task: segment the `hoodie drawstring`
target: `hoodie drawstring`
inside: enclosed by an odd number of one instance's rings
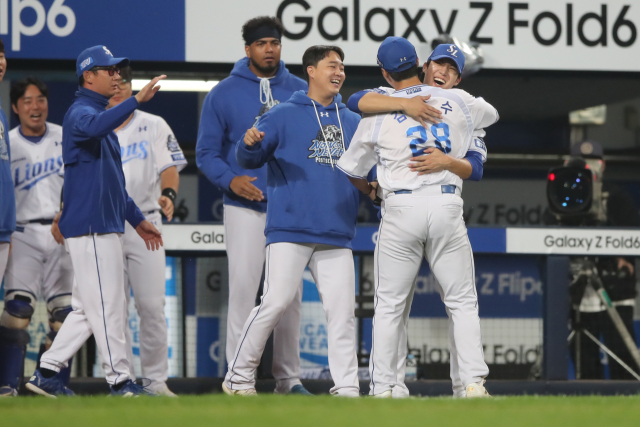
[[[334,169],[334,163],[332,157],[331,150],[325,133],[321,123],[320,119],[315,102],[312,99],[312,101],[316,115],[324,140],[330,162],[332,169]],[[343,132],[338,108],[337,103],[335,104],[338,115],[338,119],[340,127],[342,143],[344,149],[344,141]]]
[[[276,104],[273,98],[270,86],[270,80],[267,78],[260,78],[260,102],[265,105],[270,109]]]
[[[344,140],[344,135],[341,123],[340,114],[339,116],[339,111],[337,103],[335,103],[337,115],[339,123],[341,134],[341,139],[343,150],[343,155],[346,151],[346,148]]]

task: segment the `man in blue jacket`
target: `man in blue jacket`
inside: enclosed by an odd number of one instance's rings
[[[11,161],[9,141],[9,127],[5,113],[0,106],[0,284],[4,274],[11,247],[11,236],[16,227],[16,215],[15,198],[11,173]],[[29,303],[18,301],[6,305],[3,313],[7,312],[0,317],[0,366],[4,366],[10,363],[23,360],[25,355],[25,346],[30,341],[29,334],[18,328],[25,318],[29,319],[33,311]],[[14,389],[6,385],[16,382],[16,378],[6,378],[0,377],[0,396],[14,395]],[[3,42],[0,39],[0,81],[2,81],[6,71],[7,64]]]
[[[235,158],[235,144],[247,130],[256,123],[260,116],[276,105],[289,99],[295,91],[308,89],[306,82],[290,74],[280,59],[282,34],[284,30],[279,20],[273,17],[258,17],[248,21],[242,28],[246,57],[236,63],[230,76],[218,84],[207,96],[203,105],[196,151],[197,165],[209,180],[224,191],[224,218],[226,246],[229,266],[229,294],[226,341],[226,357],[228,362],[232,359],[245,321],[254,307],[265,260],[265,240],[264,231],[266,218],[267,200],[265,196],[267,171],[265,166],[249,172],[238,165]],[[302,282],[299,291],[274,332],[273,374],[276,380],[276,392],[285,394],[289,392],[307,394],[300,382],[300,366],[299,343]]]
[[[105,46],[95,46],[82,52],[77,60],[76,69],[80,87],[76,93],[76,99],[64,117],[62,146],[65,175],[63,190],[63,209],[59,221],[59,227],[70,255],[76,279],[72,294],[72,311],[67,317],[48,351],[41,356],[40,370],[36,370],[26,387],[33,392],[47,396],[72,394],[61,382],[58,373],[91,335],[94,336],[112,394],[126,396],[144,393],[130,378],[125,339],[125,305],[122,239],[125,218],[145,241],[148,249],[155,250],[162,244],[161,234],[144,216],[126,192],[119,143],[114,129],[123,123],[140,104],[150,100],[160,87],[155,85],[165,76],[156,77],[136,95],[109,110],[105,110],[111,96],[115,94],[120,67],[129,64],[128,58],[115,58]]]
[[[361,118],[347,109],[338,93],[345,79],[343,50],[336,46],[312,46],[303,55],[303,71],[309,83],[309,92],[298,91],[286,102],[276,106],[262,117],[237,144],[236,157],[241,167],[255,169],[268,164],[267,195],[269,199],[265,231],[267,248],[264,292],[260,305],[253,309],[244,325],[241,337],[222,387],[227,394],[246,395],[255,394],[255,373],[268,337],[296,296],[304,270],[307,264],[317,285],[328,323],[328,358],[331,375],[335,384],[331,391],[333,395],[358,396],[355,318],[355,277],[351,243],[355,230],[358,206],[358,192],[348,185],[349,181],[335,166],[345,152]]]

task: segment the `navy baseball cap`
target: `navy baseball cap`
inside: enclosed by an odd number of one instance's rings
[[[416,64],[418,58],[414,46],[406,39],[402,37],[387,37],[382,43],[378,50],[377,61],[379,66],[388,72],[399,72],[407,69]]]
[[[105,47],[107,46],[99,45],[84,50],[77,58],[76,67],[76,73],[79,78],[83,73],[83,72],[97,66],[107,66],[118,65],[122,67],[129,65],[129,58],[114,58],[111,52]]]
[[[427,63],[432,60],[436,60],[446,58],[453,60],[456,65],[461,76],[465,65],[465,58],[464,54],[458,46],[454,44],[440,44],[433,50],[427,61]]]

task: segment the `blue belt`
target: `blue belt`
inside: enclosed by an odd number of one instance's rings
[[[444,194],[455,194],[456,190],[456,186],[454,185],[441,185],[441,192]],[[398,190],[393,193],[397,195],[404,194],[412,194],[412,190]]]

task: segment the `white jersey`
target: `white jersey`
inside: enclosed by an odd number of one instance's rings
[[[160,174],[166,169],[175,165],[179,171],[183,169],[187,163],[180,147],[170,127],[163,118],[136,109],[130,122],[116,133],[121,147],[122,163],[125,176],[126,188],[129,195],[140,209],[144,213],[160,209],[158,201],[161,195],[161,187]]]
[[[62,158],[62,126],[46,122],[46,132],[39,142],[30,142],[20,131],[20,125],[9,132],[12,155],[11,169],[14,185],[16,204],[16,215],[17,223],[22,224],[39,219],[52,219],[59,210],[63,178],[60,174],[63,163]]]
[[[462,178],[449,171],[420,175],[409,168],[411,158],[422,154],[426,148],[435,147],[455,158],[464,158],[468,151],[475,151],[481,154],[484,163],[486,159],[486,148],[480,137],[474,137],[474,130],[476,135],[484,134],[483,128],[496,122],[498,118],[497,110],[481,98],[476,98],[464,91],[456,89],[445,90],[424,85],[418,85],[393,92],[391,96],[398,97],[431,96],[427,103],[443,112],[443,120],[438,125],[430,124],[425,129],[420,123],[401,113],[380,114],[363,118],[360,123],[348,149],[338,163],[338,167],[349,175],[357,177],[366,177],[371,168],[376,164],[379,184],[386,191],[415,190],[424,185],[441,184],[452,184],[462,189]]]

